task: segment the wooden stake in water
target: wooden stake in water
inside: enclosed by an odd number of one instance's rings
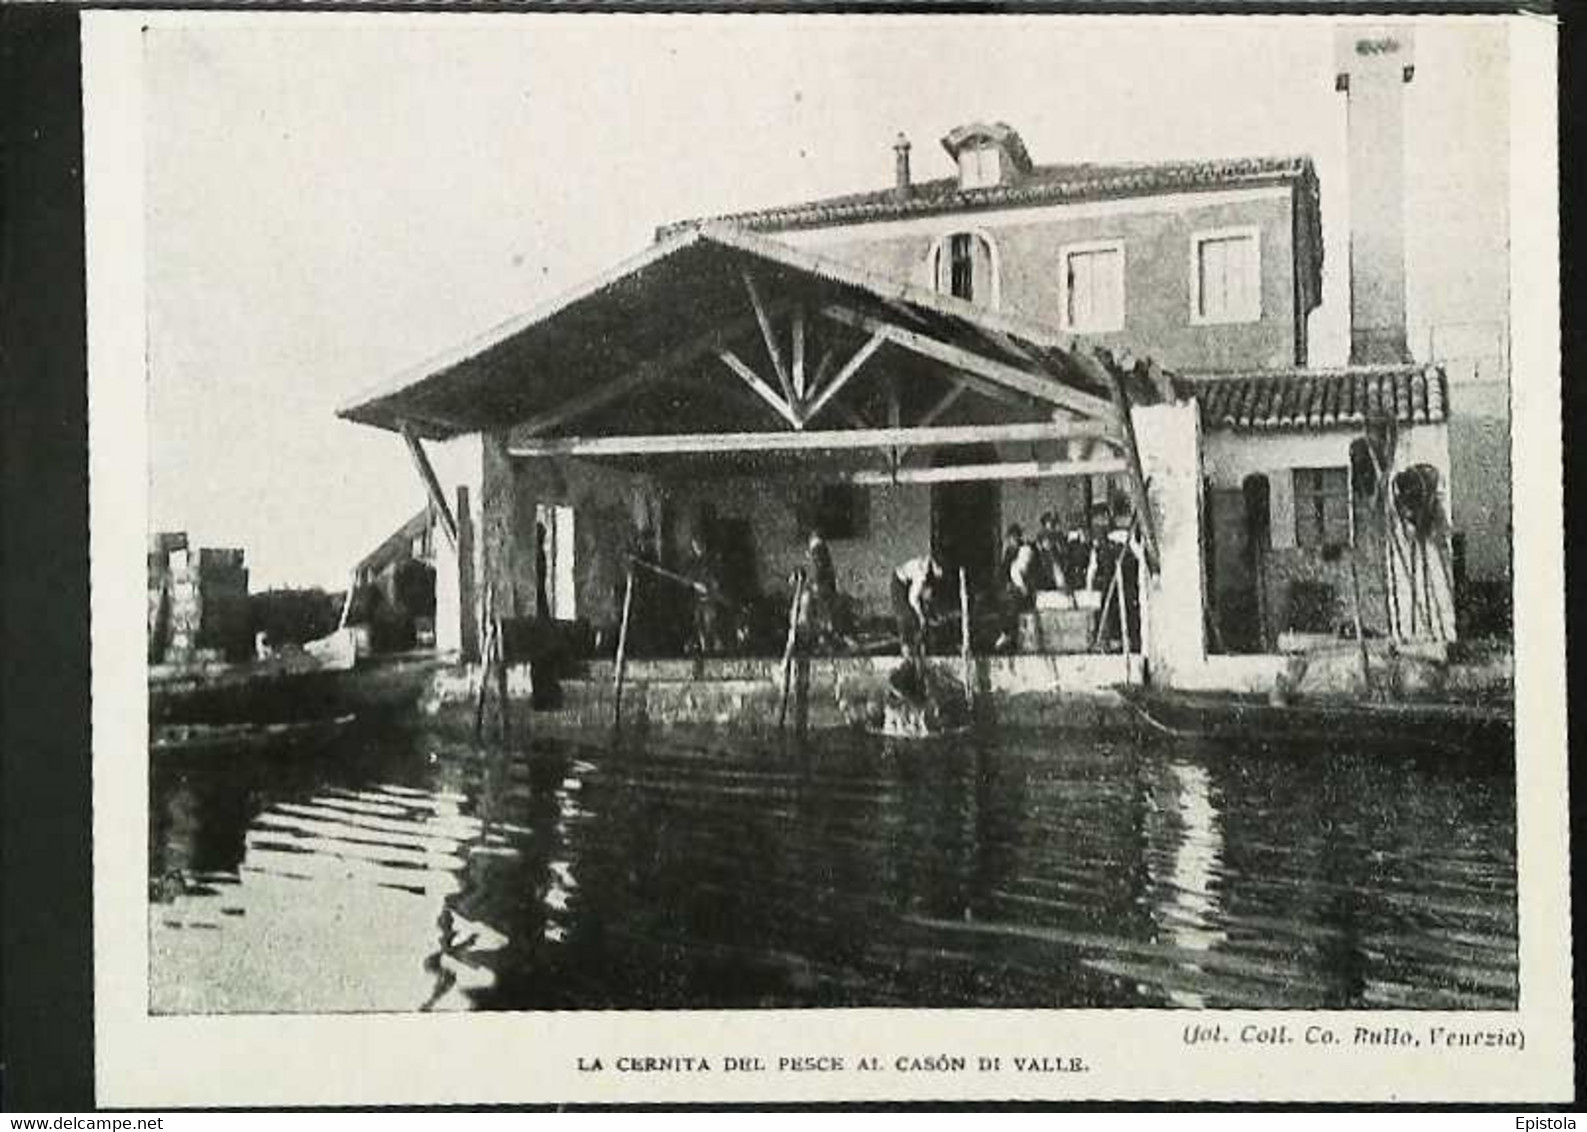
[[[790,607],[787,639],[783,656],[781,699],[779,711],[779,730],[784,729],[792,684],[794,655],[797,641],[798,615],[805,582],[803,571],[796,575],[794,592]]]
[[[969,596],[966,571],[961,567],[959,571],[959,593],[961,636],[961,658],[962,674],[967,704],[973,704],[974,693],[971,657],[971,626]]]
[[[622,698],[626,665],[627,645],[634,586],[634,570],[631,565],[627,573],[620,623],[614,674],[614,710],[613,719],[614,727],[619,726],[621,721]]]

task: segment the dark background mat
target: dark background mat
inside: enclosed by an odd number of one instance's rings
[[[89,694],[86,361],[83,269],[82,135],[77,11],[68,6],[20,7],[0,4],[0,1048],[0,1107],[10,1111],[84,1111],[93,1107],[92,893]],[[1568,580],[1580,578],[1575,500],[1583,461],[1574,436],[1587,427],[1587,380],[1582,373],[1587,308],[1578,202],[1587,196],[1578,145],[1587,106],[1580,65],[1585,5],[1562,5],[1561,61],[1563,334]],[[1503,10],[1496,4],[1236,4],[1174,5],[1181,10],[1260,12],[1415,12]],[[949,5],[960,10],[1163,10],[1163,4]],[[1572,758],[1572,845],[1584,831],[1584,784]],[[1573,644],[1583,629],[1587,590],[1572,583],[1568,614]],[[1582,989],[1587,973],[1580,946],[1575,958],[1577,1032],[1583,1030]],[[658,9],[709,11],[724,4],[653,4]],[[920,4],[864,5],[867,9],[920,10]],[[358,7],[443,7],[438,4],[347,4]],[[1577,1097],[1583,1097],[1583,1058],[1577,1053]],[[1577,918],[1587,890],[1573,881]],[[449,7],[526,8],[528,4],[480,4]]]

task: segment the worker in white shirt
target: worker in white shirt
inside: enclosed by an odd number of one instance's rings
[[[943,576],[942,568],[930,554],[910,559],[895,568],[891,581],[891,599],[898,630],[902,655],[909,661],[918,661],[922,652],[924,632],[929,620],[929,607],[934,595],[935,586]]]
[[[1011,647],[1015,639],[1019,615],[1034,608],[1037,585],[1036,573],[1038,560],[1035,548],[1025,539],[1022,527],[1013,523],[1008,529],[1001,559],[1001,581],[1004,587],[1004,608],[1006,622],[995,647],[999,650]]]

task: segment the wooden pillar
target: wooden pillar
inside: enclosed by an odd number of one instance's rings
[[[491,590],[495,615],[504,620],[536,616],[536,508],[531,486],[531,470],[526,463],[509,457],[506,430],[482,433],[481,456],[481,585]]]
[[[479,592],[476,569],[476,541],[475,518],[469,485],[457,486],[457,573],[458,583],[459,651],[463,660],[472,662],[480,660]]]

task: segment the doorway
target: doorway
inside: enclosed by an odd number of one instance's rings
[[[1268,546],[1269,487],[1266,475],[1247,475],[1240,488],[1214,488],[1208,485],[1209,514],[1205,550],[1215,633],[1213,651],[1233,653],[1258,653],[1266,650],[1269,632],[1265,579]]]
[[[959,568],[965,569],[972,591],[987,592],[994,586],[1000,543],[1001,491],[996,481],[933,484],[931,491],[931,551],[950,579],[956,579]],[[960,447],[937,453],[933,460],[933,467],[943,467],[992,464],[999,460],[994,446],[984,444]]]

